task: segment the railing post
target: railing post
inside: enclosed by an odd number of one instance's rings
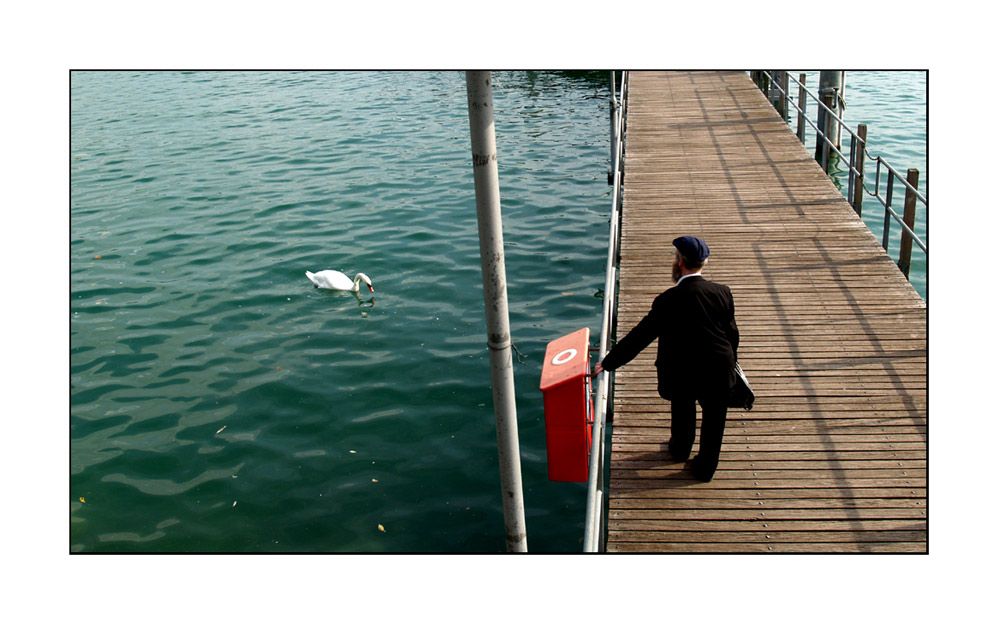
[[[610,391],[609,372],[603,372],[600,377],[594,404],[594,421],[592,425],[592,446],[590,451],[586,511],[584,525],[583,548],[585,552],[601,551],[605,548],[604,523],[605,507],[603,499],[605,487],[604,470],[604,456],[606,451],[604,427],[612,418],[608,398]],[[622,76],[622,90],[618,113],[621,128],[618,134],[618,148],[612,163],[614,170],[614,187],[611,197],[610,225],[602,317],[598,355],[598,362],[606,355],[615,323],[616,267],[619,260],[620,223],[621,217],[623,149],[626,135],[626,121],[628,106],[629,73],[625,71]]]
[[[805,137],[806,97],[806,90],[805,86],[806,78],[806,74],[802,73],[799,76],[798,105],[799,109],[797,123],[797,136],[803,145],[805,142]]]
[[[848,173],[848,189],[845,196],[848,202],[851,202],[853,197],[856,179],[855,178],[855,168],[856,156],[857,142],[854,136],[851,134],[849,159],[847,171]]]
[[[857,171],[852,202],[854,208],[858,216],[861,216],[864,190],[864,164],[866,144],[867,124],[859,124],[857,130],[857,135],[859,139],[855,158]]]
[[[887,185],[885,199],[886,208],[885,213],[883,231],[883,247],[887,253],[888,252],[891,215],[888,209],[891,205],[894,182],[894,175],[889,171],[887,178]]]
[[[912,190],[918,188],[919,173],[917,169],[909,168],[907,175],[907,183],[911,185],[912,189],[907,188],[904,203],[904,208],[903,221],[910,230],[915,231],[914,226],[916,202],[916,193]],[[909,273],[911,262],[911,255],[913,239],[904,229],[901,236],[901,242],[899,260],[899,267],[908,279]]]
[[[780,96],[781,100],[781,111],[782,119],[786,121],[788,116],[789,105],[788,107],[789,96],[788,92],[789,88],[788,70],[782,70],[780,78],[781,78],[780,83],[782,91]]]

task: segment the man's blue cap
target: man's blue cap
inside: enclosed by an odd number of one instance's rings
[[[690,236],[683,236],[673,240],[673,244],[684,258],[694,262],[702,262],[709,257],[709,249],[706,243],[702,240],[696,237]]]

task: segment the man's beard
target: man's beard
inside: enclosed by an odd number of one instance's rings
[[[678,282],[681,276],[681,271],[679,263],[676,259],[672,266],[672,279],[674,283]]]

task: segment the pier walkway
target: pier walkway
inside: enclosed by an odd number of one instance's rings
[[[718,469],[712,482],[698,483],[665,452],[669,434],[669,405],[657,396],[653,346],[615,373],[606,538],[607,552],[863,552],[927,550],[927,306],[797,137],[744,72],[631,72],[627,122],[617,333],[622,338],[649,310],[654,296],[671,286],[672,238],[690,233],[705,239],[712,252],[704,276],[732,287],[741,336],[739,359],[758,396],[753,411],[730,410]]]

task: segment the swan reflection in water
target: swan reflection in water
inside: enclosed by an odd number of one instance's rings
[[[374,307],[375,303],[374,296],[366,300],[362,298],[358,292],[351,293],[357,298],[359,307]]]

